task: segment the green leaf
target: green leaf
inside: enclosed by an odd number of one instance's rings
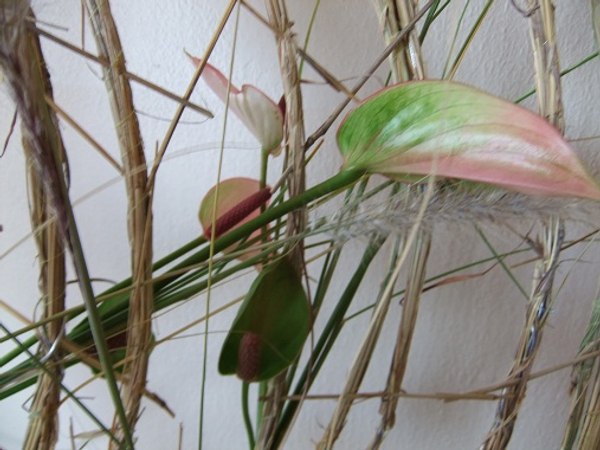
[[[301,283],[300,278],[285,257],[261,270],[253,283],[224,342],[219,361],[219,372],[224,375],[235,374],[247,381],[262,381],[272,378],[290,365],[299,354],[310,329],[310,313],[308,300]]]
[[[524,108],[469,86],[447,81],[417,81],[399,84],[383,90],[361,103],[347,115],[338,132],[338,145],[346,161],[345,166],[402,179],[405,175],[435,176],[475,181],[535,195],[578,197],[600,199],[600,190],[597,183],[588,173],[561,134],[543,118]]]

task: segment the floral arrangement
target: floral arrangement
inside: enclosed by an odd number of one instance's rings
[[[490,93],[489,86],[475,86],[457,74],[481,27],[488,23],[493,0],[477,6],[458,1],[374,0],[385,45],[351,87],[310,51],[312,28],[324,5],[316,0],[302,46],[286,0],[266,0],[262,7],[247,1],[228,1],[202,56],[187,52],[188,88],[181,96],[131,72],[125,58],[127,52],[109,2],[85,1],[81,11],[95,39],[95,51],[62,38],[34,14],[37,10],[26,0],[1,2],[0,70],[14,109],[4,150],[24,154],[29,188],[29,211],[39,267],[40,302],[34,313],[9,300],[0,304],[20,325],[0,324],[6,349],[1,359],[0,400],[34,392],[26,404],[29,419],[22,448],[58,448],[68,403],[89,418],[93,431],[69,431],[73,449],[101,443],[111,448],[146,448],[153,432],[143,426],[146,407],[177,418],[167,389],[151,391],[153,364],[161,364],[160,350],[194,327],[201,335],[191,353],[203,356],[195,378],[199,387],[197,431],[180,437],[179,447],[228,448],[243,439],[249,448],[270,449],[309,445],[298,430],[309,421],[318,429],[310,439],[318,449],[347,448],[344,438],[364,400],[374,404],[368,430],[359,426],[367,448],[395,445],[397,414],[409,393],[405,388],[423,295],[504,271],[526,300],[514,357],[504,381],[467,392],[412,395],[416,398],[450,401],[484,400],[494,405],[493,420],[477,442],[486,450],[509,448],[531,380],[556,372],[534,370],[560,286],[559,268],[566,248],[582,246],[586,252],[596,242],[600,180],[594,156],[585,156],[565,134],[561,77],[597,58],[597,51],[565,71],[559,65],[555,7],[550,0],[528,0],[525,8],[512,1],[506,8],[530,28],[534,90],[517,101]],[[129,272],[106,289],[90,262],[81,218],[72,195],[71,140],[63,136],[66,124],[115,169],[125,188]],[[214,160],[216,173],[198,205],[199,226],[194,238],[157,256],[155,201],[165,189],[160,180],[186,109],[204,118],[201,127],[213,127],[222,114],[223,139]],[[120,161],[55,100],[52,67],[44,58],[46,42],[54,44],[100,67],[111,109]],[[589,326],[577,334],[580,346],[561,367],[572,368],[571,402],[562,432],[562,449],[596,449],[600,441],[597,423],[598,294],[587,299]],[[251,83],[236,87],[232,50],[229,72],[214,57],[228,25],[234,26],[234,47],[242,14],[270,34],[277,50],[283,96],[276,100]],[[435,277],[429,271],[434,239],[442,224],[472,225],[492,257],[454,265]],[[177,103],[177,109],[152,154],[144,144],[143,114],[134,104],[135,82]],[[229,112],[255,142],[258,171],[222,176]],[[310,109],[304,101],[307,73],[342,98],[309,136],[307,132]],[[426,68],[426,47],[449,22],[456,29],[445,68],[433,77]],[[161,327],[162,316],[201,298],[203,310],[170,334]],[[338,152],[341,166],[316,183],[310,173],[311,161],[325,149]],[[98,414],[78,392],[91,380],[110,397],[110,419]],[[240,407],[216,406],[217,372],[228,388],[241,390]],[[218,409],[236,430],[225,441],[210,434]],[[509,230],[512,247],[498,251],[488,237],[489,229]],[[223,303],[222,287],[241,276],[241,297]],[[341,337],[356,317],[362,322],[347,355]],[[533,265],[532,289],[523,289],[516,266]],[[322,400],[331,404],[324,423],[314,419],[310,405]],[[377,264],[376,289],[361,303],[365,280]],[[208,107],[192,99],[198,89],[220,101]],[[598,1],[591,0],[590,32],[599,28]],[[68,376],[84,369],[88,380],[76,387]],[[323,394],[319,386],[330,376],[336,392]],[[342,374],[329,375],[340,354],[344,356]],[[211,335],[215,321],[228,323],[218,338]],[[381,368],[378,355],[385,339],[390,341]],[[17,244],[2,253],[3,265],[17,250]],[[519,105],[535,94],[538,108]],[[373,87],[374,74],[385,74],[388,79]],[[373,375],[379,391],[365,390]],[[523,234],[515,223],[525,219],[528,228]],[[386,252],[387,263],[376,262]],[[180,430],[194,426],[185,420]]]

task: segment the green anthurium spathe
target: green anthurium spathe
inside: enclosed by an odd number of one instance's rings
[[[430,80],[401,83],[382,90],[361,103],[346,116],[338,131],[337,140],[347,168],[356,168],[397,178],[407,175],[434,176],[461,179],[484,183],[535,195],[576,197],[600,199],[599,185],[589,174],[561,134],[543,118],[524,108],[474,88],[454,82]]]
[[[310,328],[310,309],[307,297],[299,276],[285,257],[263,269],[253,283],[224,342],[219,359],[219,372],[225,375],[234,374],[246,381],[261,381],[269,379],[281,372],[293,362],[302,349]]]

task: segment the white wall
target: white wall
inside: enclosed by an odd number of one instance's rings
[[[501,382],[510,366],[524,316],[525,300],[498,267],[485,277],[425,293],[404,389],[411,393],[461,392]],[[129,70],[175,92],[183,93],[194,71],[182,49],[201,56],[227,1],[200,2],[187,0],[156,2],[132,0],[112,2],[125,49]],[[192,98],[217,113],[211,122],[189,111],[184,118],[191,123],[179,126],[159,176],[154,204],[156,257],[163,256],[199,234],[196,212],[201,198],[216,179],[218,147],[222,129],[223,107],[201,82]],[[124,191],[121,183],[99,188],[118,175],[64,122],[62,126],[71,165],[73,200],[96,190],[75,209],[93,277],[120,280],[128,271]],[[164,344],[152,353],[148,388],[160,395],[177,414],[174,420],[146,401],[137,434],[140,449],[176,448],[180,424],[183,428],[183,449],[196,448],[203,337],[196,335]],[[531,55],[527,21],[505,1],[497,1],[466,57],[456,78],[512,100],[533,86]],[[475,449],[493,422],[495,403],[479,401],[446,403],[433,400],[400,400],[397,423],[385,446],[391,449]],[[372,2],[355,0],[323,0],[308,50],[335,75],[343,79],[361,76],[383,47]],[[549,367],[574,357],[586,323],[597,280],[598,252],[594,246],[573,271],[572,261],[583,249],[579,247],[565,254],[557,289],[557,299],[535,370]],[[51,43],[43,44],[58,102],[117,158],[118,152],[99,67]],[[570,371],[564,370],[532,382],[510,449],[557,449],[568,414]],[[242,448],[247,444],[240,413],[240,382],[217,375],[215,363],[223,333],[215,333],[210,340],[206,407],[205,449]],[[241,12],[233,82],[254,84],[278,99],[281,94],[275,43],[269,31],[246,12]],[[0,255],[29,233],[24,157],[16,134],[0,162]],[[567,138],[600,135],[598,59],[563,79]],[[0,260],[0,298],[30,318],[37,301],[35,247],[30,237]],[[567,67],[596,51],[587,2],[556,0],[562,67]],[[433,274],[489,255],[471,226],[440,223],[436,230],[429,272]],[[149,158],[162,138],[177,105],[143,87],[133,85],[140,120]],[[257,176],[259,170],[256,143],[234,118],[228,124],[223,176]],[[368,319],[365,315],[347,325],[338,349],[315,386],[315,393],[338,392]],[[52,31],[60,37],[78,44],[81,32],[79,1],[35,1],[38,19],[65,28]],[[320,437],[336,404],[327,401],[307,403],[285,448],[304,449]],[[435,26],[424,48],[429,76],[439,78],[463,1],[455,1],[444,15],[445,25]],[[21,407],[30,391],[0,403],[0,448],[18,449],[26,428],[27,414]],[[338,448],[364,448],[378,423],[378,400],[357,404]],[[400,309],[395,304],[364,386],[365,392],[383,389]],[[307,132],[313,131],[343,97],[322,84],[310,85],[304,88]],[[157,318],[155,331],[158,338],[204,314],[204,297],[194,299]],[[333,175],[341,163],[331,132],[324,148],[309,169],[309,184]],[[86,404],[110,424],[112,413],[104,382],[97,382],[80,392]],[[63,409],[60,448],[69,448],[69,420],[77,434],[94,429],[74,404]],[[353,311],[374,299],[387,255],[379,257]],[[225,70],[231,57],[234,27],[231,21],[210,62]],[[299,41],[303,41],[313,2],[289,2]],[[220,305],[242,294],[252,279],[250,275],[213,293],[213,305]],[[486,230],[500,250],[513,248],[519,240],[502,225],[486,225]],[[358,239],[348,245],[340,274],[352,271],[365,243]],[[6,135],[13,110],[5,92],[1,91],[0,136]],[[73,388],[91,374],[86,368],[69,369],[64,383]],[[235,312],[231,311],[213,320],[210,330],[225,331]],[[3,311],[1,321],[13,331],[23,324]],[[593,153],[598,140],[573,143],[578,148]],[[532,270],[528,265],[517,272],[526,289]],[[472,24],[480,2],[472,2],[464,25]],[[80,303],[78,291],[70,289],[68,306]],[[103,440],[98,438],[85,448],[106,448]],[[378,88],[375,80],[361,92],[362,97]],[[86,48],[95,48],[86,26]],[[305,78],[317,79],[313,71],[306,69]],[[12,344],[1,344],[3,354]],[[343,276],[334,282],[341,289]],[[386,67],[377,73],[385,79]],[[186,334],[202,332],[199,326]]]

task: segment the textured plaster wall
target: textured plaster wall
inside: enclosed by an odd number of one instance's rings
[[[501,382],[510,366],[524,317],[525,300],[499,267],[483,278],[441,288],[424,295],[404,388],[409,393],[461,392]],[[194,71],[182,49],[201,55],[227,2],[115,0],[112,4],[126,52],[129,70],[175,92],[183,93]],[[175,135],[158,180],[154,205],[156,257],[160,257],[198,236],[197,210],[201,197],[216,179],[218,147],[222,131],[223,107],[201,82],[192,98],[217,113],[211,122],[189,111]],[[117,281],[127,275],[128,263],[124,191],[115,171],[63,122],[62,126],[71,166],[71,198],[79,200],[76,213],[92,275],[98,278]],[[195,327],[183,338],[161,345],[152,353],[148,388],[163,397],[176,414],[175,420],[149,402],[145,402],[137,433],[139,449],[176,449],[181,425],[184,449],[195,448],[198,437],[198,410],[202,362],[202,327]],[[38,299],[35,248],[29,234],[25,166],[17,132],[0,161],[0,255],[0,298],[30,318]],[[531,55],[527,21],[505,1],[496,1],[455,78],[513,100],[533,86]],[[395,427],[384,448],[413,450],[477,448],[493,421],[495,403],[480,401],[442,403],[435,400],[401,399]],[[323,0],[309,46],[310,53],[349,85],[365,71],[383,47],[372,3],[365,0]],[[580,255],[581,247],[566,253],[560,271],[556,302],[535,371],[567,361],[576,353],[595,290],[599,255],[594,246],[574,272],[572,260]],[[118,151],[99,68],[56,45],[43,42],[58,102],[116,158]],[[570,370],[563,370],[531,383],[510,449],[555,449],[559,445],[569,408]],[[239,411],[241,385],[236,379],[217,376],[215,364],[223,335],[235,313],[230,311],[214,319],[211,324],[204,441],[206,449],[245,448],[246,440]],[[282,94],[275,44],[270,32],[246,12],[241,11],[233,82],[255,84],[276,99]],[[572,139],[600,134],[598,59],[564,78],[566,136]],[[442,222],[436,229],[429,271],[430,275],[490,255],[471,225]],[[587,1],[556,0],[562,67],[567,67],[596,51]],[[164,134],[177,105],[145,88],[134,84],[134,94],[149,159]],[[314,393],[338,392],[369,318],[365,315],[347,324],[339,344],[315,386]],[[222,176],[258,176],[258,150],[253,139],[234,117],[228,123]],[[440,78],[463,2],[456,0],[444,15],[445,23],[435,26],[424,47],[429,77]],[[330,401],[307,402],[287,442],[286,449],[303,449],[320,437],[336,404]],[[60,27],[52,32],[71,42],[80,43],[81,30],[79,1],[35,1],[38,19]],[[0,403],[0,448],[19,449],[26,428],[29,391]],[[378,422],[378,400],[358,403],[340,440],[339,448],[365,448]],[[395,303],[362,390],[379,391],[385,383],[400,310]],[[304,87],[307,132],[312,132],[343,97],[318,82]],[[204,296],[181,305],[156,319],[155,333],[158,339],[205,313]],[[308,182],[313,183],[334,174],[341,162],[330,132],[323,149],[308,169]],[[104,382],[99,380],[77,393],[108,424],[113,413]],[[93,430],[91,423],[73,404],[63,407],[60,449],[69,448],[69,422],[77,434]],[[372,302],[387,257],[384,251],[377,259],[352,311]],[[289,8],[300,43],[304,40],[313,1],[289,1]],[[230,22],[210,62],[223,69],[229,66],[235,27]],[[252,273],[212,294],[215,307],[243,294],[252,278]],[[487,225],[486,231],[499,250],[513,248],[519,240],[501,225]],[[351,273],[366,243],[358,237],[348,245],[339,274]],[[4,89],[0,93],[0,136],[5,137],[14,111]],[[88,368],[68,370],[64,383],[73,388],[90,376]],[[364,97],[379,87],[387,74],[384,66],[360,94]],[[574,143],[593,160],[598,140]],[[23,325],[3,310],[0,319],[11,330]],[[516,271],[525,288],[529,287],[531,267]],[[77,288],[69,288],[69,307],[80,302]],[[104,439],[95,439],[85,448],[106,448]],[[94,49],[88,26],[84,31],[87,49]],[[469,29],[476,16],[468,13],[462,29]],[[319,80],[308,67],[303,77]],[[344,284],[343,275],[333,281],[340,290]],[[478,11],[484,2],[478,1],[468,11]],[[107,283],[97,282],[96,290],[105,289]],[[12,345],[1,343],[2,354]]]

